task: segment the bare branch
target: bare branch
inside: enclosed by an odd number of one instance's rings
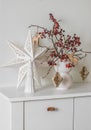
[[[51,36],[52,38],[51,39],[55,50],[58,56],[59,57],[60,57],[60,53],[59,53],[54,41],[53,40],[53,36]]]
[[[85,51],[84,52],[81,48],[81,52],[86,53],[91,53],[91,52]]]
[[[49,31],[48,32],[50,31],[46,28],[36,25],[32,25],[28,26],[28,28],[35,27],[45,30]]]
[[[41,77],[44,78],[50,73],[50,72],[53,66],[51,66],[48,70],[45,76]]]

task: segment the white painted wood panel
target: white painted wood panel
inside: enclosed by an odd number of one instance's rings
[[[77,87],[72,88],[62,93],[62,92],[55,89],[54,88],[42,90],[31,95],[29,94],[24,94],[24,93],[13,88],[4,88],[0,89],[0,130],[91,130],[91,89],[90,84],[85,85],[85,83],[82,87],[82,85],[77,85]],[[57,111],[47,111],[48,106],[49,107],[53,107],[57,108]]]
[[[0,95],[0,130],[11,130],[10,127],[10,111],[11,113],[10,108],[10,103],[7,99],[6,101],[6,98],[3,98],[5,97]]]
[[[74,105],[74,130],[91,130],[91,97],[83,97],[79,98],[75,98]]]
[[[58,100],[54,99],[56,100],[49,100],[35,101],[25,102],[25,130],[72,130],[73,116],[73,100],[71,99],[56,99]],[[54,107],[58,109],[55,111],[47,111],[48,106],[49,107]]]
[[[51,86],[41,90],[37,91],[33,94],[29,94],[23,93],[25,92],[21,89],[17,90],[19,89],[12,87],[8,87],[0,88],[0,94],[5,97],[11,102],[19,102],[26,101],[39,100],[52,99],[56,98],[54,99],[70,98],[77,97],[90,96],[91,96],[91,83],[77,83],[73,84],[72,88],[69,89],[65,91],[60,91],[62,90],[56,89],[57,88]]]
[[[14,102],[16,103],[12,103],[11,106],[11,130],[23,130],[23,102]]]

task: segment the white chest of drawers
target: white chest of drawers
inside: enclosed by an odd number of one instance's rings
[[[91,85],[89,84],[76,84],[75,87],[63,92],[54,88],[50,88],[36,92],[37,93],[31,95],[29,94],[25,94],[20,91],[18,91],[14,88],[1,88],[0,91],[0,130],[91,130]]]

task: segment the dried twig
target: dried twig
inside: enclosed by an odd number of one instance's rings
[[[50,67],[47,72],[45,76],[41,77],[44,78],[50,73],[50,72],[53,66],[50,66]]]

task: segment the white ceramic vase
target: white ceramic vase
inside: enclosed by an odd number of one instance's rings
[[[71,87],[72,83],[72,77],[70,75],[71,68],[66,67],[66,64],[70,63],[68,62],[61,62],[59,61],[55,67],[55,71],[58,72],[59,72],[60,75],[63,79],[57,88],[58,89],[65,90]]]

